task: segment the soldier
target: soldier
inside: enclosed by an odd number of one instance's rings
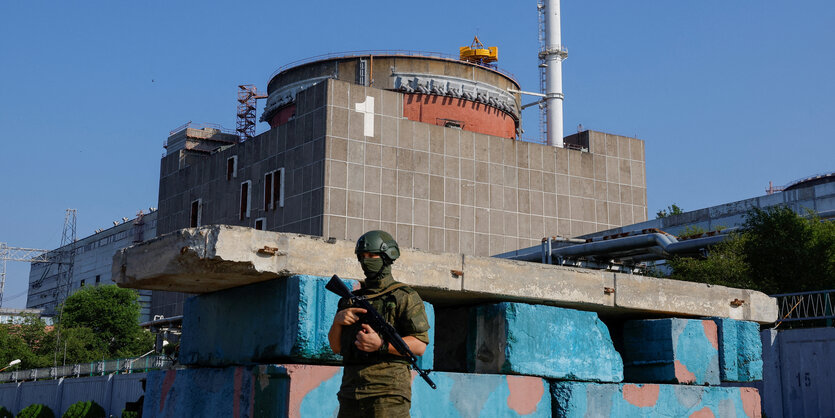
[[[364,309],[351,306],[348,300],[342,298],[328,335],[330,345],[333,351],[343,356],[344,371],[341,388],[337,395],[340,403],[339,418],[354,417],[409,417],[411,393],[411,374],[408,368],[408,361],[368,325],[363,323]],[[366,278],[360,289],[353,293],[358,296],[363,296],[398,333],[417,357],[423,354],[429,341],[427,333],[429,326],[422,300],[414,290],[404,284],[396,282],[391,274],[391,265],[400,255],[399,247],[391,235],[383,231],[369,231],[358,239],[355,251]]]

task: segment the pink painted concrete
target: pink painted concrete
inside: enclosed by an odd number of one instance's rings
[[[177,370],[168,370],[163,381],[161,392],[160,403],[160,412],[163,411],[166,398],[170,390],[173,385],[176,378]]]
[[[695,374],[689,371],[686,366],[678,360],[674,360],[674,367],[676,380],[680,383],[691,383],[695,382],[696,378]]]
[[[507,399],[507,403],[508,407],[516,412],[520,415],[526,415],[535,412],[538,404],[544,393],[544,386],[541,379],[529,377],[508,375],[506,378],[510,394]]]
[[[688,417],[690,418],[715,418],[715,415],[709,407],[705,407],[695,412]]]
[[[301,418],[300,411],[301,403],[307,394],[324,382],[334,377],[340,371],[341,367],[336,366],[302,365],[283,365],[287,370],[290,380],[289,409],[289,417],[294,418]]]
[[[740,387],[740,394],[743,406],[743,409],[747,417],[752,418],[762,418],[761,405],[761,398],[757,390],[753,388]]]
[[[701,320],[704,328],[705,334],[708,340],[714,348],[718,350],[719,346],[718,339],[718,331],[716,323],[712,320]]]
[[[443,119],[457,120],[463,123],[462,129],[468,131],[508,138],[516,138],[516,121],[510,114],[493,107],[465,99],[417,93],[413,94],[404,94],[403,116],[410,120],[443,126]]]
[[[240,400],[242,383],[243,375],[243,371],[241,367],[235,367],[234,374],[234,387],[233,410],[233,418],[240,418]]]
[[[623,387],[623,399],[633,405],[639,407],[650,407],[655,406],[658,400],[660,392],[660,386],[656,384],[645,384],[641,386],[633,384],[625,384]]]

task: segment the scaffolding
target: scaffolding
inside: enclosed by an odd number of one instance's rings
[[[267,95],[258,95],[256,86],[251,85],[239,85],[238,97],[236,131],[241,142],[245,141],[254,137],[255,135],[256,113],[257,99],[262,99],[268,97]]]

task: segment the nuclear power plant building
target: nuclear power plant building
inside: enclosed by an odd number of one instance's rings
[[[383,54],[331,57],[298,63],[279,70],[269,82],[266,104],[261,120],[270,123],[270,130],[240,143],[233,134],[211,127],[185,126],[171,133],[161,163],[157,233],[162,234],[191,226],[227,224],[353,240],[371,228],[389,231],[402,246],[441,252],[492,255],[535,245],[545,236],[578,236],[647,220],[644,142],[638,139],[585,130],[565,138],[563,148],[518,140],[521,124],[519,85],[511,75],[491,67],[436,56]],[[181,314],[183,295],[154,292],[151,312],[168,316]]]

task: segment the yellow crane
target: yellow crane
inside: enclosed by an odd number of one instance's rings
[[[464,46],[459,48],[460,60],[482,65],[483,65],[498,61],[498,51],[497,47],[490,47],[488,48],[484,46],[477,36],[475,36],[471,46]]]

